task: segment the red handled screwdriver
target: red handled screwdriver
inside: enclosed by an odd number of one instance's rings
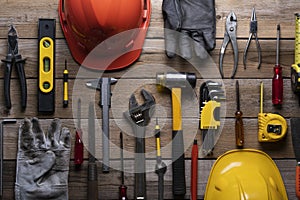
[[[280,25],[277,25],[277,37],[276,56],[276,64],[274,68],[274,75],[272,81],[272,102],[274,106],[276,106],[281,107],[283,100],[283,83],[282,72],[282,68],[279,63],[279,53],[280,49],[279,45],[280,41]]]
[[[197,200],[197,196],[198,176],[198,149],[197,140],[194,140],[193,146],[192,149],[191,166],[191,200]]]
[[[119,188],[119,200],[128,200],[127,195],[127,188],[124,184],[124,169],[123,152],[123,135],[121,131],[120,133],[120,151],[121,167],[121,186]]]
[[[81,167],[80,166],[83,162],[83,142],[81,138],[82,137],[81,122],[81,99],[79,99],[78,102],[78,107],[77,114],[78,122],[76,130],[75,140],[74,157],[74,162],[77,167]]]

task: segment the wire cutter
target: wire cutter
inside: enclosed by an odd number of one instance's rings
[[[237,24],[237,18],[234,12],[230,12],[230,13],[227,17],[225,25],[225,29],[224,38],[221,48],[220,52],[219,65],[219,70],[222,77],[223,78],[224,78],[223,69],[223,60],[226,48],[230,40],[231,42],[234,53],[234,68],[232,73],[231,78],[234,78],[235,74],[237,70],[238,62],[238,49],[236,32]]]
[[[255,8],[253,8],[250,22],[250,29],[249,33],[250,33],[244,52],[243,60],[244,68],[245,70],[246,68],[246,64],[247,54],[250,44],[252,38],[254,37],[256,42],[256,44],[258,55],[258,69],[260,69],[261,65],[261,49],[260,44],[258,40],[257,33],[257,22],[256,17]]]
[[[13,65],[15,65],[17,69],[18,75],[20,80],[21,92],[21,105],[22,109],[26,109],[27,99],[27,90],[25,74],[24,69],[25,59],[22,59],[22,56],[19,54],[18,49],[18,38],[17,33],[15,27],[11,25],[8,32],[8,52],[6,58],[1,60],[1,61],[5,63],[4,85],[5,104],[6,104],[7,109],[11,109],[10,88],[10,83],[12,68]]]

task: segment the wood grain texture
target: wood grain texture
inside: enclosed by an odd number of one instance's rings
[[[139,89],[144,88],[153,94],[156,100],[156,108],[153,117],[158,117],[161,128],[162,156],[167,163],[171,164],[171,145],[172,117],[170,91],[159,92],[155,85],[156,72],[183,71],[196,73],[197,79],[195,90],[195,95],[184,95],[183,102],[183,127],[185,148],[187,193],[185,198],[189,200],[191,146],[195,138],[201,143],[201,132],[198,128],[199,118],[198,96],[200,87],[203,82],[211,79],[223,83],[226,94],[226,101],[222,102],[222,124],[219,138],[214,149],[214,154],[209,157],[200,156],[199,161],[198,199],[203,199],[206,185],[210,171],[215,159],[227,151],[235,148],[234,125],[234,116],[236,109],[235,88],[235,79],[240,80],[241,108],[244,117],[245,137],[245,148],[252,148],[264,151],[274,159],[281,173],[285,184],[289,199],[296,199],[295,192],[295,167],[296,163],[292,145],[292,140],[290,127],[285,138],[279,142],[263,144],[257,141],[257,115],[259,111],[259,88],[261,80],[265,84],[264,107],[264,112],[278,112],[286,118],[289,126],[290,117],[300,117],[300,110],[297,97],[291,90],[290,83],[290,66],[294,63],[295,13],[299,12],[300,1],[296,0],[287,1],[279,0],[267,0],[263,1],[253,0],[216,0],[216,47],[206,60],[193,59],[185,60],[178,56],[172,59],[166,57],[164,47],[164,35],[162,13],[161,8],[162,0],[152,0],[151,22],[142,53],[138,60],[129,67],[122,70],[104,73],[87,70],[74,61],[72,57],[60,26],[58,15],[58,0],[0,0],[0,58],[5,58],[7,51],[7,33],[9,24],[14,24],[18,32],[19,38],[19,51],[26,60],[25,71],[27,79],[28,97],[28,103],[25,111],[21,111],[20,104],[20,89],[18,77],[15,69],[13,68],[11,84],[12,110],[6,110],[4,103],[4,91],[0,89],[0,118],[18,118],[18,124],[8,124],[4,126],[4,195],[3,199],[13,199],[18,135],[18,127],[24,117],[39,117],[44,130],[48,126],[53,118],[61,118],[64,126],[68,127],[71,131],[72,137],[72,144],[74,144],[77,112],[77,101],[80,97],[82,101],[82,117],[83,139],[85,144],[87,143],[88,121],[88,106],[90,102],[95,102],[96,124],[96,156],[98,160],[98,186],[100,199],[118,199],[118,188],[120,184],[119,139],[119,132],[123,130],[124,136],[125,178],[125,183],[128,187],[128,197],[132,200],[134,185],[133,164],[135,141],[132,129],[122,115],[128,108],[128,99],[133,92],[141,104],[142,98],[139,94]],[[37,112],[38,55],[37,25],[39,18],[56,18],[56,96],[55,113],[51,115],[42,115]],[[100,97],[100,92],[86,88],[85,82],[102,76],[118,78],[118,82],[112,86],[112,106],[110,113],[111,148],[110,152],[112,169],[109,174],[101,174],[102,144],[101,128],[102,122],[101,109],[98,105]],[[224,35],[226,17],[230,11],[234,11],[238,19],[238,27],[237,32],[239,52],[239,60],[237,73],[234,81],[230,77],[233,67],[233,51],[229,44],[224,59],[224,80],[220,79],[219,70],[219,54]],[[284,86],[284,103],[282,109],[276,109],[272,104],[271,98],[273,69],[276,57],[276,24],[281,24],[280,57],[280,63],[283,68]],[[154,136],[155,120],[152,120],[146,130],[147,182],[148,199],[157,199],[157,176],[153,171],[155,164],[155,143]],[[76,171],[73,162],[73,145],[70,162],[69,189],[70,199],[87,199],[87,167],[88,149],[87,144],[84,154],[85,160],[81,170]],[[249,25],[252,7],[256,8],[259,41],[262,49],[262,68],[257,70],[257,53],[253,40],[249,49],[246,71],[243,67],[243,53],[249,34]],[[65,60],[68,60],[69,80],[69,108],[62,108],[62,80]],[[172,199],[172,180],[171,165],[168,166],[168,170],[165,176],[165,199]],[[3,88],[4,65],[1,61],[0,70],[0,88]]]

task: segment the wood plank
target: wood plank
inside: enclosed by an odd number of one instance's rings
[[[284,79],[284,102],[282,108],[278,109],[272,105],[272,83],[271,79],[240,79],[241,108],[245,117],[252,117],[256,118],[259,111],[260,87],[260,82],[263,81],[264,85],[264,112],[277,112],[288,118],[291,117],[299,117],[298,97],[291,91],[289,79]],[[160,117],[171,117],[171,100],[169,91],[159,92],[155,84],[156,79],[135,79],[126,78],[122,79],[118,79],[118,82],[112,86],[112,102],[111,117],[119,119],[123,117],[123,112],[128,111],[128,103],[130,95],[134,92],[140,102],[143,102],[142,97],[137,93],[143,88],[150,92],[156,100],[157,112]],[[99,91],[86,88],[85,84],[89,79],[76,79],[74,83],[72,79],[69,82],[69,107],[62,109],[62,80],[56,80],[56,112],[50,117],[67,118],[77,117],[72,109],[72,106],[77,109],[77,100],[80,96],[86,112],[90,101],[98,103],[100,99],[100,95]],[[27,79],[28,95],[28,103],[25,112],[21,112],[20,103],[20,97],[19,84],[18,80],[13,79],[11,82],[12,88],[16,87],[16,89],[11,89],[12,105],[11,111],[5,110],[4,99],[0,99],[0,103],[1,113],[3,117],[18,118],[23,118],[27,116],[36,116],[42,118],[49,118],[49,116],[45,116],[37,112],[37,83],[35,79]],[[227,112],[222,116],[230,117],[234,117],[236,107],[235,90],[235,80],[230,79],[226,80],[213,79],[213,80],[224,84],[224,88],[226,95],[226,101],[222,103],[222,109]],[[198,108],[199,89],[201,85],[205,80],[199,78],[194,92],[198,93],[193,96],[183,98],[183,117],[199,117]],[[101,111],[100,107],[95,105],[96,113],[100,113]],[[0,80],[0,87],[3,87],[3,81]],[[0,95],[4,95],[4,91],[0,90]],[[82,116],[87,118],[87,111],[86,114]],[[101,119],[101,114],[97,115]]]
[[[87,162],[85,161],[82,166],[81,170],[74,170],[74,165],[70,162],[69,183],[69,199],[73,200],[86,199],[87,191]],[[121,183],[120,176],[120,172],[117,170],[111,170],[109,174],[102,174],[98,163],[98,182],[99,198],[104,199],[118,199],[118,188]],[[289,199],[295,199],[295,165],[296,161],[291,159],[292,160],[275,160],[285,184]],[[16,161],[5,161],[4,164],[4,194],[3,199],[11,199],[14,195],[15,169],[16,165]],[[198,199],[203,199],[204,195],[205,189],[211,168],[215,160],[198,160],[198,167],[199,173],[198,182]],[[147,197],[150,199],[157,199],[157,176],[154,171],[155,165],[155,160],[146,165],[152,170],[147,173]],[[125,183],[128,188],[128,198],[133,200],[134,180],[134,175],[129,172],[133,166],[132,160],[125,160]],[[171,165],[167,166],[167,171],[164,177],[164,187],[165,185],[164,196],[165,199],[172,199],[172,180]],[[185,199],[190,199],[190,159],[185,162],[186,168],[186,179],[187,191]],[[119,161],[115,161],[114,164],[118,165]]]
[[[216,48],[211,54],[211,58],[204,60],[199,60],[195,59],[189,60],[180,59],[179,57],[172,59],[167,58],[164,52],[164,41],[161,39],[150,39],[146,40],[143,50],[143,52],[139,59],[132,65],[124,70],[106,73],[87,70],[87,69],[79,66],[73,59],[69,51],[65,40],[61,39],[56,41],[56,63],[55,67],[56,77],[62,79],[65,62],[66,59],[68,62],[69,78],[73,79],[81,77],[89,77],[108,76],[118,78],[123,77],[126,75],[132,78],[153,78],[154,70],[148,70],[149,68],[168,67],[177,71],[184,71],[195,72],[198,78],[220,78],[219,72],[219,53],[222,42],[219,38],[217,41]],[[238,40],[239,52],[239,57],[238,68],[236,78],[271,78],[273,75],[273,68],[275,64],[276,56],[276,40],[259,40],[262,48],[262,65],[260,70],[257,70],[257,53],[253,40],[251,43],[249,50],[247,61],[247,69],[244,71],[243,62],[243,52],[246,44],[246,40]],[[37,40],[27,39],[21,39],[19,48],[20,52],[24,58],[27,58],[25,65],[25,72],[27,79],[35,78],[36,79],[38,75]],[[283,75],[286,79],[290,77],[290,67],[294,62],[294,41],[288,40],[281,40],[281,46],[280,63],[283,68]],[[231,46],[229,45],[226,52],[223,63],[224,73],[226,79],[230,77],[234,66],[233,54]],[[0,39],[0,44],[6,47],[0,49],[0,58],[5,58],[7,51],[6,39]],[[12,78],[18,78],[16,71],[13,67]],[[0,70],[0,78],[3,78],[4,74],[4,70]],[[141,74],[137,74],[134,72],[141,70],[140,68],[144,69]],[[4,63],[2,62],[0,67],[4,68]]]
[[[258,23],[258,35],[263,38],[276,37],[276,25],[280,22],[282,29],[282,37],[287,38],[294,38],[294,13],[298,13],[299,2],[295,0],[286,2],[282,0],[274,2],[270,0],[250,2],[245,0],[241,1],[237,0],[231,0],[229,4],[226,0],[218,0],[216,3],[216,18],[217,28],[216,33],[217,37],[223,37],[224,35],[226,17],[230,11],[234,11],[236,13],[238,20],[238,37],[248,37],[249,31],[249,25],[252,8],[255,5]],[[0,26],[1,27],[0,35],[5,36],[7,33],[7,27],[12,23],[16,25],[21,38],[37,38],[37,23],[39,18],[52,18],[56,19],[56,25],[57,29],[56,33],[56,37],[61,38],[63,37],[58,18],[58,1],[50,0],[52,1],[43,0],[39,1],[35,0],[28,4],[28,2],[23,0],[16,0],[12,1],[0,0],[0,11],[2,14],[0,22]],[[154,0],[152,2],[151,27],[162,30],[163,24],[161,8],[162,0]],[[158,36],[157,31],[158,30],[148,33],[148,37]],[[11,10],[17,10],[20,12],[11,12]]]
[[[252,148],[264,151],[274,158],[295,158],[292,143],[291,133],[289,128],[287,135],[281,141],[270,143],[259,143],[257,139],[257,119],[244,119],[245,137],[245,148]],[[124,158],[135,158],[135,141],[134,134],[129,124],[124,120],[110,120],[110,156],[112,159],[116,159],[120,158],[119,141],[119,134],[121,130],[124,134]],[[222,128],[222,132],[218,133],[219,137],[216,142],[214,153],[210,158],[216,158],[227,151],[235,148],[234,119],[228,118]],[[183,123],[184,142],[185,156],[187,159],[191,157],[191,149],[194,139],[199,140],[199,157],[203,157],[201,147],[201,135],[197,128],[198,128],[198,123],[194,120],[184,120]],[[18,131],[18,127],[22,120],[18,120],[18,124],[6,124],[4,130],[4,147],[5,145],[4,156],[5,159],[15,159],[17,154]],[[162,158],[171,159],[172,145],[171,125],[172,123],[170,119],[159,118],[161,128],[162,154]],[[146,128],[146,159],[154,159],[156,155],[154,134],[155,122],[153,122]],[[96,121],[96,136],[95,140],[96,146],[96,158],[102,160],[102,141],[101,122],[98,118]],[[72,144],[71,157],[73,160],[73,145],[75,142],[75,128],[73,120],[67,120],[63,119],[62,121],[63,125],[69,128],[72,138]],[[85,147],[85,159],[88,155],[88,124],[87,120],[82,120],[83,140]],[[46,119],[40,122],[44,130],[46,130],[52,120]]]

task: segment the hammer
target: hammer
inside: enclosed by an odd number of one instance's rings
[[[181,98],[182,90],[188,90],[195,87],[196,83],[196,75],[193,73],[175,73],[158,73],[156,77],[156,82],[158,90],[165,87],[171,90],[172,110],[173,125],[172,132],[172,171],[173,175],[172,180],[172,185],[173,194],[175,198],[183,198],[186,192],[185,171],[184,145],[183,140],[182,122],[181,105]]]

